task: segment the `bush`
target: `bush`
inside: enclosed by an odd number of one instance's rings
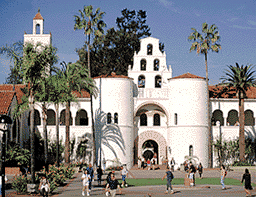
[[[19,176],[15,176],[13,180],[12,185],[13,189],[17,191],[17,193],[26,193],[27,189],[27,185],[30,181],[29,178],[28,178],[23,175],[24,176],[17,175]]]
[[[112,170],[116,171],[120,171],[121,170],[121,166],[111,166],[107,168],[106,171],[112,171]]]
[[[252,164],[247,161],[245,162],[239,161],[235,161],[233,165],[234,166],[252,166]]]

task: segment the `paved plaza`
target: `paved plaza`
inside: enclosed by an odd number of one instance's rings
[[[186,187],[182,185],[174,185],[173,188],[175,192],[174,194],[165,194],[166,189],[166,185],[157,185],[153,186],[144,186],[130,187],[122,189],[122,194],[118,194],[117,196],[136,196],[140,197],[159,196],[191,196],[189,197],[198,196],[231,196],[236,197],[245,196],[243,186],[227,186],[227,190],[222,190],[220,185],[197,185],[192,188]],[[66,185],[55,190],[53,196],[58,197],[82,196],[81,193],[82,184],[81,179],[81,173],[76,173],[73,179],[69,180]],[[135,170],[131,171],[136,178],[162,178],[165,172],[164,170],[149,171],[147,170]],[[106,196],[104,191],[102,187],[97,186],[96,180],[92,189],[91,196]],[[244,171],[230,171],[227,176],[229,178],[235,178],[240,180]],[[205,170],[203,175],[206,177],[219,177],[219,170]],[[175,171],[174,174],[175,178],[184,178],[186,172]],[[7,190],[6,196],[15,197],[17,196],[14,190]],[[252,177],[253,177],[252,181],[255,183],[256,172],[251,170]],[[117,179],[121,179],[120,172],[116,172]],[[254,189],[252,193],[256,197],[256,192]],[[17,195],[20,197],[30,196],[28,195]]]

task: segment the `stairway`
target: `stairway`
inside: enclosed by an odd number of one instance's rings
[[[155,170],[166,170],[166,165],[155,165]],[[138,165],[136,164],[133,166],[132,167],[130,170],[146,170],[149,168],[145,167],[143,168],[145,169],[141,168],[138,168]],[[152,166],[151,167],[152,169]]]

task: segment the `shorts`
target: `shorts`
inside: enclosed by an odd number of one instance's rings
[[[126,175],[122,175],[122,181],[125,181]]]
[[[252,190],[253,189],[251,185],[245,185],[245,189],[250,190]]]

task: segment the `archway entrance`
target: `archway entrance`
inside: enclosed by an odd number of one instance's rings
[[[144,142],[142,146],[142,151],[143,149],[142,156],[145,158],[146,162],[149,158],[151,160],[153,157],[155,153],[157,159],[158,157],[158,144],[153,140],[148,140]],[[157,165],[158,163],[158,158],[157,160]]]

